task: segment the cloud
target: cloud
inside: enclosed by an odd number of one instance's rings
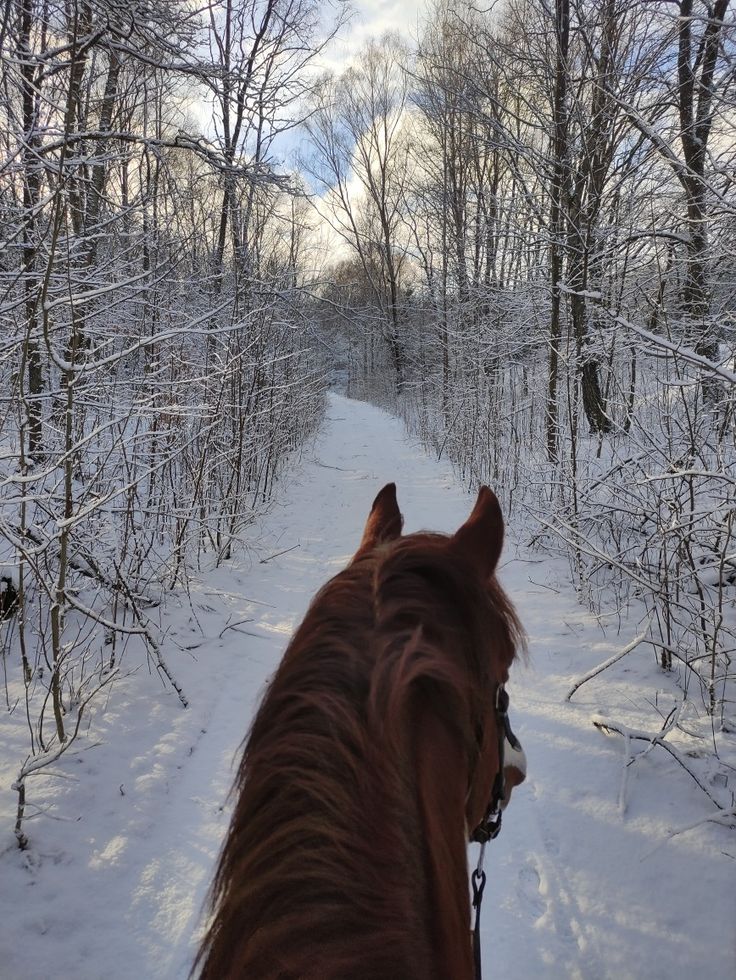
[[[379,38],[387,32],[396,32],[409,41],[417,37],[419,21],[423,18],[427,5],[427,0],[365,0],[358,0],[353,5],[353,14],[348,24],[330,44],[320,59],[322,68],[339,73],[352,63],[360,50],[370,39]]]

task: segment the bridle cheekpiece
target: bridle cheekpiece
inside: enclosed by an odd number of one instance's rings
[[[494,780],[491,798],[485,815],[473,834],[471,840],[483,845],[497,837],[501,830],[502,818],[502,805],[506,800],[505,767],[505,742],[508,741],[512,748],[521,752],[521,745],[511,729],[508,712],[509,700],[504,684],[499,684],[496,691],[495,706],[497,735],[498,761],[499,767]]]
[[[487,880],[483,865],[486,844],[497,837],[500,832],[502,823],[502,805],[506,800],[505,759],[505,746],[506,740],[515,751],[522,751],[520,743],[511,729],[508,712],[509,698],[504,684],[499,684],[496,690],[495,707],[498,750],[498,770],[494,779],[491,799],[483,819],[473,833],[471,840],[481,844],[478,864],[471,876],[471,882],[473,895],[472,904],[476,914],[473,932],[473,950],[476,980],[481,980],[480,919],[480,911],[483,892]]]

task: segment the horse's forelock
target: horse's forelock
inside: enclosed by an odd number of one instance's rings
[[[404,538],[376,555],[373,573],[374,643],[378,648],[371,688],[371,710],[389,724],[403,697],[414,688],[437,692],[437,707],[451,719],[465,721],[465,734],[474,738],[478,710],[485,708],[496,685],[505,682],[517,649],[524,646],[523,633],[510,603],[495,577],[482,582],[471,563],[453,549],[449,538],[434,534],[420,534]]]

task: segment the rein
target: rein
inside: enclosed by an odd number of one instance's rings
[[[473,931],[473,951],[476,980],[482,980],[480,933],[480,918],[482,897],[486,881],[486,874],[483,868],[486,844],[499,835],[502,823],[502,804],[506,798],[505,773],[505,744],[507,740],[514,749],[521,750],[521,745],[511,729],[508,713],[509,698],[504,685],[500,684],[497,689],[495,707],[497,727],[499,768],[494,781],[491,799],[484,818],[473,833],[472,841],[481,844],[477,868],[471,873],[472,897],[472,906],[475,911],[475,921]]]

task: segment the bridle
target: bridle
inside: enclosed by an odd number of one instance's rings
[[[494,780],[491,797],[485,815],[473,834],[471,840],[481,845],[478,863],[471,876],[471,882],[473,895],[472,906],[475,911],[475,921],[473,931],[473,950],[476,980],[481,980],[480,918],[481,904],[486,877],[483,867],[486,844],[499,835],[502,823],[502,805],[506,799],[505,760],[505,744],[507,740],[515,751],[521,751],[521,745],[511,728],[508,715],[509,699],[504,684],[499,684],[496,691],[495,706],[498,758],[499,767]]]
[[[487,842],[496,838],[500,832],[502,820],[502,812],[501,805],[506,799],[505,772],[505,746],[506,740],[516,751],[521,751],[521,745],[511,728],[508,714],[509,698],[504,685],[499,683],[496,691],[495,706],[499,768],[494,779],[491,798],[484,817],[473,833],[471,840],[484,846]]]

